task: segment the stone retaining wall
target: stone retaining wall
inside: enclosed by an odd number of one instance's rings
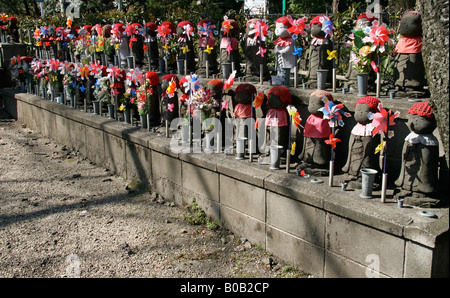
[[[426,218],[418,214],[419,208],[397,208],[395,202],[381,203],[377,191],[372,199],[361,199],[357,191],[341,192],[339,187],[329,187],[327,176],[322,184],[312,184],[310,180],[280,171],[270,171],[268,166],[236,160],[234,156],[203,153],[176,153],[170,150],[170,139],[130,125],[87,113],[28,94],[15,93],[11,90],[3,90],[4,104],[11,113],[15,113],[19,122],[34,130],[63,144],[74,147],[92,161],[127,179],[137,179],[148,185],[167,200],[172,200],[181,205],[191,203],[193,197],[209,216],[220,220],[223,225],[238,235],[244,237],[286,261],[317,277],[448,277],[449,227],[448,208],[432,209],[438,218]]]

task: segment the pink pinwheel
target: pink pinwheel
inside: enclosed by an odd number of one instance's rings
[[[169,103],[168,106],[168,111],[173,112],[174,106],[174,104],[173,103]]]
[[[385,42],[387,42],[389,39],[389,32],[385,27],[384,25],[380,25],[382,26],[375,27],[374,26],[369,34],[370,38],[372,39],[375,46],[381,45],[379,46],[384,46]]]
[[[90,68],[92,74],[97,75],[101,72],[101,66],[99,61],[95,61],[94,63],[91,63]]]
[[[113,66],[107,69],[108,77],[115,81],[122,79],[122,72],[120,68],[118,67]]]
[[[190,37],[194,35],[194,31],[192,26],[188,24],[183,26],[184,32],[183,32],[187,37],[188,40],[190,40]]]
[[[51,70],[56,72],[59,68],[60,64],[60,61],[55,59],[51,59],[49,63],[50,67],[50,71]]]
[[[262,40],[260,41],[265,41],[267,39],[265,37],[271,33],[268,30],[269,27],[268,26],[264,21],[258,21],[252,25],[253,29],[248,33],[249,35],[254,34],[254,39],[260,38]]]
[[[392,114],[392,110],[387,110],[382,108],[382,104],[380,102],[378,106],[379,111],[380,112],[378,112],[374,114],[369,114],[369,119],[372,120],[371,126],[373,127],[372,134],[375,135],[375,134],[388,133],[388,127],[396,124],[395,123],[394,121],[400,114],[398,111]]]
[[[221,104],[221,111],[229,109],[228,108],[228,102],[227,100],[223,100]]]
[[[257,51],[256,55],[261,55],[261,57],[264,57],[264,53],[268,52],[267,51],[267,49],[265,49],[260,46],[258,52]]]

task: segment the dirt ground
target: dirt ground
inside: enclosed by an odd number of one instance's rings
[[[269,253],[222,228],[212,230],[204,225],[193,225],[185,220],[186,209],[168,202],[150,190],[136,191],[123,178],[112,175],[105,169],[94,164],[70,148],[37,134],[26,127],[14,121],[6,120],[7,116],[0,109],[0,277],[158,277],[202,278],[277,277],[311,277],[292,266],[283,263]]]

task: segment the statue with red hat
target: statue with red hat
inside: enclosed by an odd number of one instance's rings
[[[405,204],[423,207],[436,207],[440,202],[437,195],[439,191],[439,180],[438,176],[439,170],[439,141],[433,133],[436,129],[437,125],[432,106],[427,102],[420,102],[411,106],[408,112],[408,120],[407,125],[411,132],[406,136],[403,148],[402,157],[402,162],[399,176],[394,184],[398,186],[400,191],[397,190],[395,197],[400,198],[404,198]]]
[[[415,11],[411,11],[404,14],[400,21],[399,32],[401,36],[394,51],[397,54],[395,58],[394,73],[396,93],[396,96],[403,97],[424,97],[429,96],[429,92],[423,88],[426,85],[424,61],[422,55],[422,25],[421,14]]]
[[[178,37],[177,43],[178,45],[178,59],[183,61],[186,66],[186,73],[195,72],[195,54],[193,42],[194,28],[191,22],[187,21],[182,21],[178,23],[176,30],[176,34]],[[182,74],[186,74],[183,71]],[[184,70],[184,64],[183,67]]]
[[[290,68],[292,73],[297,62],[296,56],[294,54],[295,49],[293,40],[291,34],[288,29],[292,27],[292,25],[288,17],[283,16],[276,20],[275,34],[278,38],[272,43],[275,45],[274,50],[276,57],[276,68],[278,76],[284,76],[284,72],[283,68]]]
[[[380,158],[379,154],[375,154],[375,149],[380,143],[380,134],[372,135],[372,127],[369,125],[372,121],[370,115],[379,111],[379,106],[380,102],[377,97],[366,96],[358,99],[355,105],[355,109],[354,118],[357,123],[352,129],[349,141],[348,154],[346,163],[342,169],[342,171],[350,176],[350,180],[361,180],[360,170],[363,168],[368,168],[376,170],[380,173]],[[357,189],[361,187],[353,187]],[[380,176],[377,177],[379,180]]]
[[[208,62],[208,76],[211,74],[215,74],[218,72],[217,63],[217,52],[215,42],[216,44],[215,36],[218,32],[213,21],[209,19],[201,19],[197,25],[198,33],[200,37],[198,41],[198,59],[197,74],[202,76],[206,76],[206,65]]]
[[[324,15],[318,15],[313,18],[310,23],[312,39],[309,48],[309,63],[307,76],[309,79],[307,83],[309,87],[317,87],[317,70],[328,70],[327,75],[326,83],[331,85],[332,79],[332,72],[333,64],[332,60],[327,59],[328,53],[333,50],[332,37],[324,28],[325,22],[330,19]]]
[[[231,70],[236,70],[236,77],[242,76],[240,68],[239,40],[239,32],[240,28],[238,22],[233,19],[229,19],[225,15],[223,23],[222,22],[220,48],[220,61],[222,64],[227,63],[231,64]]]
[[[282,146],[281,156],[286,156],[286,151],[289,147],[289,117],[287,109],[287,106],[292,103],[292,97],[288,88],[284,86],[274,86],[269,90],[265,107],[267,111],[265,114],[265,120],[267,133],[266,136],[266,145],[272,146],[273,145],[277,145]]]
[[[147,60],[147,64],[149,65],[149,69],[156,69],[159,65],[159,60],[158,41],[156,37],[157,33],[157,27],[156,23],[152,22],[146,22],[144,25],[144,36],[145,48]]]
[[[324,118],[321,110],[324,106],[324,99],[334,102],[334,99],[331,93],[325,90],[317,90],[310,94],[308,105],[308,111],[310,114],[307,119],[304,128],[303,137],[304,135],[303,147],[299,157],[301,161],[299,168],[305,169],[306,168],[311,168],[316,169],[319,171],[326,168],[330,160],[330,152],[329,147],[325,142],[329,137],[332,132],[332,130],[329,124],[329,120]],[[326,176],[326,170],[322,173]]]

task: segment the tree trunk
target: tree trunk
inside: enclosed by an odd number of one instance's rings
[[[434,111],[438,121],[438,127],[445,152],[445,158],[448,166],[449,162],[449,56],[448,52],[449,46],[449,11],[448,0],[429,0],[423,1],[417,0],[417,6],[421,6],[422,13],[423,43],[423,54],[429,88],[431,93],[431,102],[434,107]]]

